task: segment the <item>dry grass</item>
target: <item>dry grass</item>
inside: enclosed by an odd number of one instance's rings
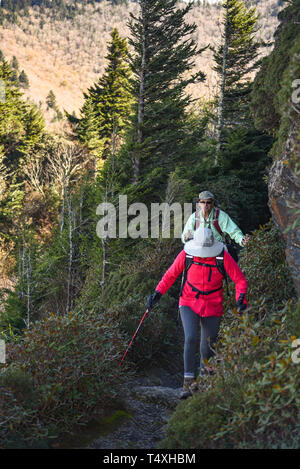
[[[46,15],[41,15],[36,7],[30,10],[30,16],[26,18],[21,18],[19,25],[6,24],[0,27],[0,35],[1,49],[8,60],[16,55],[21,69],[24,69],[29,78],[31,88],[24,93],[39,105],[46,112],[45,98],[51,89],[55,93],[58,105],[61,110],[65,109],[69,112],[78,111],[83,103],[83,92],[97,80],[104,70],[106,50],[112,28],[117,27],[121,35],[128,37],[129,33],[127,22],[130,11],[137,13],[138,7],[136,3],[130,3],[128,8],[124,5],[115,7],[106,2],[94,6],[90,5],[86,7],[85,13],[77,16],[74,20],[56,21],[52,20]],[[188,21],[195,21],[198,26],[195,38],[200,48],[209,44],[216,45],[221,36],[221,19],[220,12],[214,4],[207,6],[195,6],[189,15]],[[207,76],[207,83],[190,87],[189,92],[195,97],[213,98],[218,89],[216,76],[212,68],[212,53],[207,50],[196,60],[195,69],[204,71]],[[274,0],[265,0],[257,9],[263,14],[260,23],[262,27],[259,36],[270,41],[278,23],[276,16],[271,16],[272,8],[278,3]],[[45,112],[48,123],[53,118],[53,114]]]

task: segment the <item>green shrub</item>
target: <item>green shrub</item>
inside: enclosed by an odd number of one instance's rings
[[[50,315],[47,319],[36,322],[31,329],[25,331],[22,341],[15,343],[11,342],[8,347],[8,369],[2,371],[0,378],[0,385],[7,391],[0,394],[0,408],[4,406],[3,414],[13,426],[12,432],[19,432],[18,425],[24,433],[24,439],[31,441],[40,436],[40,427],[45,429],[44,434],[69,431],[75,423],[85,423],[96,409],[106,407],[116,400],[122,381],[118,365],[124,345],[123,340],[115,325],[103,322],[103,318],[90,314],[70,314],[63,316]],[[5,414],[8,407],[2,400],[6,398],[20,408],[16,414],[21,414],[21,418],[17,419],[9,413],[8,418]],[[27,396],[25,404],[21,402],[20,384],[24,381],[27,385]],[[19,370],[18,375],[12,374],[11,367],[18,363]],[[30,419],[32,414],[39,424],[35,426]],[[0,427],[1,438],[5,440],[6,436]],[[10,376],[15,377],[10,384]]]
[[[34,439],[35,437],[44,438],[49,433],[38,419],[36,409],[39,404],[39,396],[34,390],[32,379],[17,367],[12,365],[5,372],[1,369],[0,380],[0,448],[14,447],[15,445],[26,446],[26,442],[32,434]]]
[[[291,308],[296,306],[288,303],[284,310],[266,323],[252,315],[236,316],[232,311],[231,324],[224,324],[214,361],[215,376],[200,380],[200,393],[177,407],[168,424],[165,439],[159,444],[160,448],[183,448],[187,449],[220,448],[299,448],[300,404],[299,389],[300,366],[292,361],[292,342],[296,337],[287,335],[286,318]]]
[[[245,394],[245,401],[242,415],[237,415],[230,424],[235,428],[236,438],[242,429],[244,437],[238,446],[256,448],[286,448],[297,449],[300,445],[299,429],[300,425],[300,399],[299,392],[300,370],[299,363],[294,363],[291,358],[292,342],[287,340],[282,340],[280,349],[270,354],[263,363],[257,363],[250,371],[250,379]]]
[[[216,441],[215,436],[226,424],[231,411],[234,409],[241,408],[241,395],[243,391],[239,385],[238,381],[235,377],[233,381],[226,381],[226,393],[220,381],[217,385],[206,387],[207,383],[201,385],[202,392],[179,404],[168,423],[165,439],[160,442],[157,447],[167,449],[212,449],[231,448],[230,439],[226,442],[224,438]]]
[[[291,276],[285,256],[285,244],[277,229],[271,221],[252,233],[252,236],[243,252],[240,265],[247,278],[249,286],[247,296],[252,307],[263,299],[266,308],[277,308],[287,300],[295,297],[295,290]]]

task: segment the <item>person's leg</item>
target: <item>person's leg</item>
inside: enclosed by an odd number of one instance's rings
[[[186,306],[180,306],[180,313],[184,331],[184,378],[195,378],[196,364],[196,357],[198,349],[199,339],[199,327],[200,317],[192,310]]]
[[[214,350],[213,350],[217,337],[220,326],[221,321],[221,317],[204,317],[200,319],[201,323],[201,330],[200,353],[200,376],[205,371],[204,359],[208,360],[210,358],[214,355]]]

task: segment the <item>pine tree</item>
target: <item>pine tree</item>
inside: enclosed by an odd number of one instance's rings
[[[95,107],[90,97],[86,93],[85,97],[85,101],[81,109],[81,118],[79,119],[73,117],[73,121],[76,127],[76,133],[82,143],[84,143],[94,157],[95,165],[95,171],[98,166],[98,159],[100,159],[103,152],[103,145],[101,145],[101,141],[99,135],[98,126],[98,122],[96,116]],[[72,122],[72,116],[68,117],[69,121]]]
[[[27,75],[24,70],[22,70],[19,76],[19,82],[22,88],[28,89],[29,87],[29,80]]]
[[[24,114],[23,121],[24,135],[22,143],[20,146],[20,150],[27,155],[41,139],[44,133],[45,127],[45,123],[44,116],[35,104],[26,104],[26,110]]]
[[[5,157],[5,163],[10,170],[22,178],[22,164],[28,154],[40,140],[43,134],[45,125],[43,117],[36,107],[22,99],[22,94],[11,78],[12,74],[12,70],[9,64],[4,60],[0,65],[0,79],[5,85],[5,99],[0,101],[0,152],[4,153]]]
[[[258,67],[256,60],[259,48],[261,44],[255,40],[256,26],[258,17],[255,12],[255,8],[246,9],[243,1],[239,0],[225,0],[223,4],[224,14],[222,44],[217,50],[214,50],[215,70],[219,76],[220,80],[220,94],[218,106],[217,141],[218,141],[217,156],[221,149],[224,128],[231,128],[242,124],[246,124],[249,116],[249,107],[251,88],[251,82],[248,74]]]
[[[5,95],[5,99],[0,100],[0,113],[1,117],[0,122],[0,149],[2,146],[6,159],[6,164],[9,164],[20,157],[18,150],[19,146],[24,134],[23,123],[23,118],[27,108],[21,98],[21,94],[12,78],[12,69],[5,59],[0,65],[0,79],[1,83],[4,83]]]
[[[46,103],[48,107],[55,110],[57,107],[56,97],[53,91],[51,90],[50,90],[46,98]]]
[[[111,150],[112,144],[116,135],[119,141],[122,136],[123,131],[128,124],[132,105],[132,99],[129,80],[131,75],[130,69],[127,62],[129,53],[126,39],[121,38],[116,27],[111,32],[111,41],[108,47],[108,53],[106,57],[107,62],[107,66],[103,75],[88,91],[85,95],[85,102],[81,110],[81,117],[77,129],[77,133],[79,137],[98,157],[98,159],[105,159]]]
[[[16,57],[17,56],[13,56],[11,63],[11,67],[17,71],[19,70],[19,63]]]
[[[192,7],[191,3],[178,9],[176,0],[139,0],[141,14],[137,17],[131,14],[130,24],[131,36],[130,42],[135,52],[131,62],[131,66],[134,74],[133,88],[136,105],[135,117],[129,150],[133,164],[133,179],[136,183],[144,173],[156,168],[159,164],[167,173],[173,170],[177,161],[184,156],[183,142],[185,137],[183,127],[187,107],[191,102],[190,96],[186,94],[186,86],[205,80],[202,72],[191,74],[195,56],[201,52],[191,37],[197,25],[185,23],[185,17]]]

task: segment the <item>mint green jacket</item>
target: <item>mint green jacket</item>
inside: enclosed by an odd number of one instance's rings
[[[225,236],[227,233],[238,245],[243,246],[242,242],[244,235],[240,229],[224,211],[220,210],[218,221],[220,227]],[[199,216],[199,226],[211,228],[214,236],[217,241],[224,242],[224,240],[215,227],[214,224],[216,208],[214,208],[209,215],[208,219],[205,221],[201,211],[197,211],[197,216]],[[184,228],[181,239],[184,244],[185,242],[184,237],[188,230],[194,233],[195,221],[196,212],[194,212],[189,218]]]

